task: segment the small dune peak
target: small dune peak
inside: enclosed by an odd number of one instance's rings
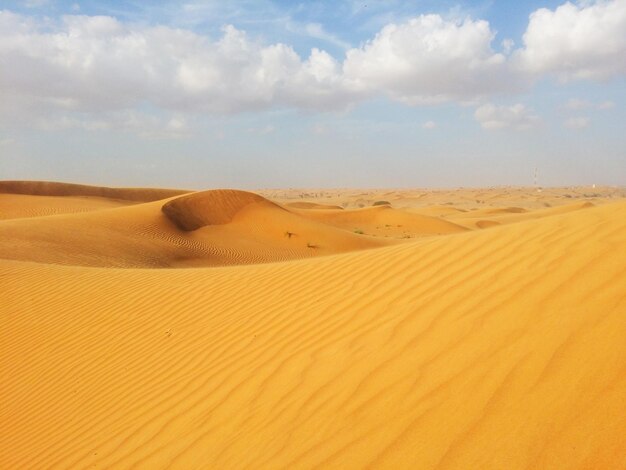
[[[273,204],[268,200],[256,194],[244,191],[225,189],[218,189],[193,193],[173,199],[162,206],[162,211],[176,226],[185,231],[192,231],[207,225],[222,225],[231,222],[237,213],[250,204],[265,202],[269,204]]]

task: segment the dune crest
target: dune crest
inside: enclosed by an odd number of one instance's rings
[[[162,206],[163,213],[177,226],[182,230],[192,231],[207,225],[221,225],[231,222],[234,216],[245,207],[251,204],[262,204],[278,206],[261,196],[253,193],[239,190],[219,189],[194,193],[172,199]]]
[[[149,202],[187,193],[189,191],[172,189],[138,188],[115,188],[68,183],[44,181],[0,181],[0,193],[31,195],[42,196],[91,196],[140,202]]]

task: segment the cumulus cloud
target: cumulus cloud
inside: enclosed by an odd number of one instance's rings
[[[512,39],[508,38],[502,41],[501,44],[503,51],[506,55],[510,54],[514,47],[515,43]]]
[[[597,2],[565,3],[553,11],[545,8],[539,9],[531,14],[527,29],[523,36],[523,48],[517,52],[516,58],[521,69],[535,75],[552,74],[564,81],[574,79],[598,79],[603,80],[626,73],[626,0],[607,1],[599,0]]]
[[[0,13],[0,64],[11,64],[0,68],[0,97],[18,101],[12,109],[37,108],[39,112],[44,108],[99,112],[141,107],[147,104],[168,110],[225,113],[266,108],[272,106],[292,106],[329,109],[340,108],[353,100],[353,94],[344,83],[338,62],[325,52],[316,49],[304,60],[289,46],[283,44],[263,45],[247,37],[245,33],[231,26],[224,27],[222,37],[214,41],[189,31],[159,26],[153,27],[128,26],[113,18],[100,16],[66,16],[57,24],[50,27],[31,19],[4,11]]]
[[[459,99],[469,99],[507,89],[511,84],[507,76],[506,57],[492,50],[491,43],[495,35],[485,20],[473,21],[468,19],[460,23],[444,20],[440,15],[422,15],[403,24],[391,24],[386,26],[371,40],[362,47],[348,50],[343,67],[346,78],[358,89],[384,91],[394,99],[411,104],[431,103]]]
[[[475,118],[480,124],[482,128],[489,130],[493,130],[509,128],[516,130],[526,130],[538,126],[541,122],[540,118],[524,105],[519,103],[511,106],[499,106],[488,103],[477,108],[474,114]]]
[[[575,111],[586,110],[591,109],[604,110],[612,109],[615,105],[615,103],[609,100],[604,101],[599,103],[595,103],[591,101],[575,98],[571,98],[565,103],[563,107],[569,111]]]
[[[95,129],[125,127],[139,133],[141,129],[169,129],[170,135],[185,135],[175,129],[188,129],[189,114],[224,114],[286,107],[311,110],[341,110],[370,97],[382,94],[411,106],[447,102],[479,104],[496,94],[514,92],[528,86],[530,78],[552,73],[563,79],[581,78],[603,79],[626,72],[626,0],[599,1],[575,4],[567,3],[554,10],[541,9],[533,13],[519,50],[509,38],[501,41],[502,54],[491,47],[497,33],[484,20],[447,20],[439,15],[421,15],[400,23],[387,24],[370,40],[352,49],[318,23],[302,25],[302,33],[348,48],[343,58],[335,58],[325,51],[313,48],[307,56],[301,56],[290,46],[282,43],[264,44],[232,26],[225,26],[218,37],[210,38],[190,30],[126,23],[107,16],[67,15],[57,20],[0,11],[0,121],[44,124],[57,120],[63,125]],[[526,108],[483,106],[477,109],[477,119],[487,128],[529,126],[533,115]],[[161,113],[155,122],[145,117]],[[611,103],[596,106],[601,109],[610,108]]]
[[[563,123],[564,127],[571,129],[580,129],[588,127],[590,122],[589,118],[580,116],[581,117],[573,117],[568,119]]]

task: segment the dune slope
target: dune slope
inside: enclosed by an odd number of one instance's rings
[[[363,209],[349,210],[297,210],[300,214],[308,218],[346,230],[351,231],[363,232],[369,234],[381,236],[424,235],[437,235],[463,232],[467,229],[450,221],[439,218],[417,213],[412,213],[396,209],[386,205],[382,205]]]
[[[151,267],[214,266],[268,262],[326,255],[386,245],[386,241],[360,236],[307,218],[287,210],[256,194],[232,190],[210,190],[164,200],[79,213],[69,213],[45,217],[24,218],[0,221],[0,258],[69,265],[108,267]]]
[[[3,385],[0,389],[0,468],[304,468],[541,469],[624,468],[626,425],[626,300],[623,287],[626,283],[626,202],[484,230],[320,258],[263,265],[177,270],[100,269],[0,260],[0,300],[3,328],[0,359]]]
[[[120,207],[132,204],[132,202],[98,197],[70,196],[45,196],[14,194],[0,194],[0,220],[22,218],[39,217],[53,215],[86,212],[106,209]]]
[[[45,181],[0,181],[0,193],[58,197],[69,196],[97,197],[140,202],[146,202],[158,200],[183,194],[189,192],[184,190],[170,189],[142,188],[115,188],[68,183]]]

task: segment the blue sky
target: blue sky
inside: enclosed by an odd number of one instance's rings
[[[439,187],[531,184],[535,166],[543,185],[626,184],[626,0],[565,2],[549,1],[320,1],[316,2],[252,1],[127,2],[31,0],[24,2],[0,2],[0,179],[44,179],[115,185],[203,188],[216,187]]]

